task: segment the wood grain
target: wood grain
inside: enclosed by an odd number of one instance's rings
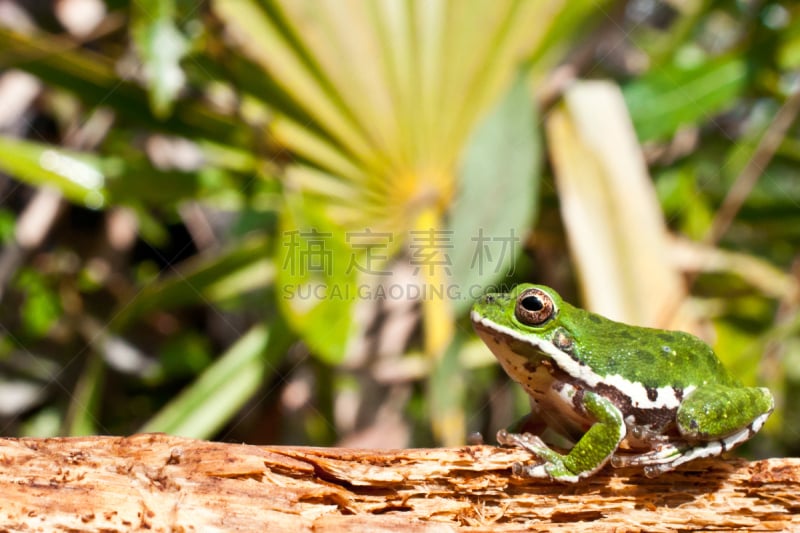
[[[800,459],[698,461],[655,479],[647,479],[636,469],[605,470],[578,486],[517,479],[510,475],[512,463],[531,459],[526,452],[483,445],[444,449],[363,450],[331,448],[255,446],[200,441],[158,434],[133,436],[38,439],[0,439],[0,530],[51,531],[304,531],[508,531],[525,529],[539,531],[670,531],[696,529],[770,531],[800,530]]]

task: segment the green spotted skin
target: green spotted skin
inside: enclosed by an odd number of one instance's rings
[[[570,305],[548,286],[523,284],[506,293],[487,294],[475,303],[471,317],[476,331],[498,359],[506,372],[526,389],[539,416],[549,427],[577,441],[566,456],[549,449],[537,436],[502,432],[497,437],[501,443],[526,448],[544,462],[518,469],[519,474],[574,482],[599,470],[609,459],[614,466],[641,465],[647,475],[657,475],[695,458],[716,455],[744,442],[759,430],[773,408],[773,398],[767,389],[743,387],[723,366],[708,344],[687,333],[625,325]]]

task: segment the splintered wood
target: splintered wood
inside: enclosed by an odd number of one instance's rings
[[[512,463],[531,460],[526,452],[489,446],[376,451],[334,448],[264,447],[199,441],[158,434],[129,436],[41,439],[0,439],[0,531],[18,531],[272,531],[509,531],[513,530],[570,531],[800,530],[800,459],[775,459],[753,462],[712,460],[695,462],[655,479],[647,479],[636,469],[606,469],[577,486],[518,479],[510,475]]]

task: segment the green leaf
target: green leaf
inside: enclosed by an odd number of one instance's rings
[[[232,346],[191,385],[175,398],[141,428],[141,432],[162,432],[194,438],[211,438],[253,396],[283,355],[291,340],[284,329],[275,323],[270,330],[264,324],[253,327]]]
[[[291,326],[297,331],[315,354],[330,364],[337,364],[343,360],[351,338],[356,334],[358,325],[353,316],[353,309],[358,296],[356,283],[359,271],[355,266],[358,256],[345,241],[345,234],[322,215],[316,201],[308,199],[292,202],[283,214],[281,222],[281,250],[276,253],[281,266],[278,272],[276,293],[279,305]]]
[[[0,169],[20,180],[35,186],[48,186],[58,190],[70,201],[91,208],[100,208],[105,206],[107,202],[106,173],[104,169],[104,161],[99,157],[66,150],[54,146],[4,137],[0,137]]]
[[[92,154],[68,150],[52,145],[0,136],[0,170],[34,186],[47,186],[58,190],[71,202],[94,209],[101,209],[113,204],[142,202],[146,204],[173,206],[179,199],[205,197],[233,189],[234,182],[226,171],[210,168],[197,172],[160,171],[141,158],[102,157]]]
[[[252,291],[266,287],[271,284],[274,276],[274,267],[269,254],[269,239],[260,235],[252,237],[209,259],[201,257],[181,266],[180,270],[157,282],[146,285],[132,301],[125,301],[123,307],[114,317],[112,328],[117,331],[121,330],[137,318],[154,310],[164,311],[191,304],[216,302]]]
[[[176,101],[174,112],[166,119],[156,116],[148,103],[148,97],[144,90],[132,82],[119,78],[114,65],[108,58],[84,49],[77,49],[74,42],[50,34],[46,38],[24,36],[0,26],[0,67],[21,69],[38,77],[44,82],[69,91],[87,106],[93,108],[100,105],[111,108],[118,114],[138,124],[144,125],[157,131],[163,131],[193,139],[208,139],[227,144],[247,145],[252,139],[252,132],[243,127],[240,120],[216,112],[204,102],[185,100]]]
[[[474,289],[488,285],[508,275],[520,248],[520,243],[535,215],[538,205],[541,151],[538,129],[537,114],[524,72],[520,71],[515,81],[495,108],[476,129],[466,147],[460,170],[461,193],[454,205],[449,218],[449,226],[452,231],[452,280],[463,296],[454,302],[456,313],[462,312],[469,306],[476,295]]]
[[[356,154],[368,154],[369,148],[363,134],[353,123],[352,113],[342,105],[341,96],[335,92],[318,62],[323,51],[332,49],[333,43],[318,42],[318,55],[311,55],[306,44],[300,37],[302,30],[294,26],[291,19],[283,11],[284,7],[297,8],[299,3],[281,6],[279,2],[260,2],[252,0],[214,0],[211,5],[215,15],[224,21],[232,36],[253,60],[258,62],[294,101],[310,113],[316,124],[323,125],[344,149]],[[323,14],[326,6],[317,4],[314,8],[318,15],[311,18],[297,17],[294,23],[303,22],[308,30],[327,18]],[[334,8],[338,14],[347,16],[347,12]],[[351,27],[351,31],[357,31],[357,27]]]
[[[188,50],[187,40],[180,32],[174,23],[175,15],[175,0],[139,0],[133,4],[132,38],[143,65],[145,77],[147,81],[150,104],[156,117],[163,118],[169,115],[177,95],[185,83],[185,75],[179,63]]]
[[[638,137],[642,141],[671,137],[681,128],[709,120],[716,114],[732,105],[745,87],[747,70],[743,58],[732,56],[709,61],[688,69],[677,66],[665,66],[631,82],[623,88],[623,94],[632,118]]]

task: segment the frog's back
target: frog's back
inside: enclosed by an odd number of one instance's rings
[[[609,376],[617,375],[649,387],[669,386],[683,388],[711,383],[733,385],[738,383],[726,370],[709,345],[692,335],[684,332],[640,327],[619,323],[574,307],[571,315],[573,324],[565,325],[568,329],[574,327],[586,333],[579,338],[591,340],[577,343],[575,357],[583,361],[598,374]]]

